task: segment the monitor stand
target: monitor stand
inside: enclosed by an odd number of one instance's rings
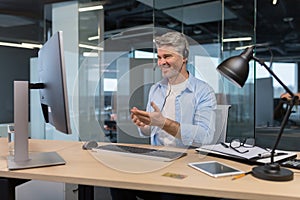
[[[28,145],[28,103],[29,85],[27,81],[14,81],[14,142],[14,155],[8,156],[8,169],[12,170],[17,169],[22,169],[39,167],[65,164],[64,159],[60,155],[55,152],[35,152],[29,154]]]

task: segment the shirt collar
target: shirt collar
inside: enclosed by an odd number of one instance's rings
[[[191,92],[195,91],[194,90],[193,84],[194,82],[195,77],[189,72],[188,71],[189,75],[188,80],[186,88]],[[168,84],[168,80],[167,78],[163,78],[160,82],[159,80],[159,87],[167,88]]]

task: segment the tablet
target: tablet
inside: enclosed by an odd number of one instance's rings
[[[244,171],[234,168],[225,164],[221,163],[217,161],[208,161],[206,162],[200,162],[188,163],[189,166],[202,172],[213,177],[218,177],[236,175],[245,173]]]

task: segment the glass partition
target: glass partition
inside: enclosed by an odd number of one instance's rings
[[[255,44],[256,39],[255,30],[255,15],[256,17],[255,8],[256,0],[252,1],[243,0],[239,1],[223,1],[223,6],[222,6],[224,18],[222,22],[221,53],[220,60],[223,60],[229,57],[240,54],[247,46]],[[255,87],[255,83],[254,79],[255,75],[255,64],[252,60],[250,63],[250,70],[247,82],[243,88],[239,88],[234,85],[224,78],[222,78],[224,93],[218,94],[226,97],[227,101],[231,106],[228,121],[229,119],[228,125],[227,140],[238,137],[254,137],[254,112],[255,104],[254,99]],[[229,11],[233,12],[232,18],[226,18],[227,12]],[[237,16],[244,16],[241,18],[237,19]],[[236,23],[240,23],[238,27]]]
[[[73,67],[68,73],[76,79],[73,91],[76,129],[81,139],[86,140],[93,139],[101,141],[149,143],[149,140],[138,138],[136,130],[130,120],[129,109],[134,105],[144,108],[147,101],[147,93],[151,84],[161,79],[159,70],[155,70],[156,52],[153,42],[153,38],[167,30],[172,30],[184,33],[188,38],[190,43],[190,54],[188,62],[188,70],[197,77],[206,81],[212,86],[216,94],[218,104],[230,104],[228,123],[227,140],[237,137],[256,137],[259,144],[271,147],[274,136],[270,140],[271,135],[276,135],[285,106],[280,103],[279,96],[283,91],[258,63],[250,62],[250,73],[244,88],[238,88],[217,73],[215,69],[220,62],[228,57],[240,54],[247,46],[255,44],[259,47],[255,49],[257,56],[262,58],[278,74],[282,74],[282,68],[291,70],[293,77],[286,82],[295,93],[298,89],[297,78],[299,73],[297,62],[289,60],[287,56],[283,58],[273,56],[266,43],[262,40],[257,45],[257,24],[262,24],[261,12],[267,5],[269,9],[277,9],[278,5],[270,5],[262,2],[242,0],[218,1],[188,0],[169,1],[151,0],[139,0],[127,2],[107,2],[84,0],[60,3],[66,7],[65,14],[70,12],[75,17],[56,18],[57,22],[53,23],[53,8],[58,4],[47,4],[45,8],[44,33],[44,42],[54,30],[62,28],[67,32],[68,64]],[[298,125],[298,107],[296,106],[289,122],[287,131],[297,130]],[[81,8],[98,8],[85,11]],[[133,135],[117,134],[127,132]],[[279,50],[275,48],[277,56]]]
[[[80,139],[85,140],[93,139],[103,141],[149,143],[149,139],[142,139],[137,136],[136,128],[131,124],[129,109],[134,105],[144,108],[147,101],[149,86],[161,78],[159,70],[155,70],[156,54],[152,38],[168,30],[173,30],[184,33],[188,37],[190,44],[190,54],[188,64],[188,70],[197,77],[206,81],[212,86],[216,94],[218,104],[230,104],[228,123],[228,139],[235,137],[254,137],[254,113],[255,67],[251,68],[251,74],[244,88],[237,88],[218,74],[216,70],[217,65],[224,59],[230,56],[239,54],[244,46],[255,44],[255,1],[208,1],[198,0],[186,1],[182,0],[176,1],[142,0],[120,3],[106,3],[82,0],[77,2],[77,20],[75,33],[77,40],[72,42],[77,45],[78,50],[77,54],[78,70],[73,91],[73,104],[77,121],[76,129],[80,134]],[[52,29],[51,24],[47,23],[47,30]],[[82,11],[83,8],[94,8],[99,8]],[[122,134],[122,132],[129,132],[133,135]],[[241,38],[236,40],[230,41],[235,38]],[[245,17],[240,19],[241,14]]]
[[[79,57],[80,69],[78,86],[79,90],[79,132],[90,132],[89,120],[91,116],[96,118],[99,125],[93,135],[87,136],[82,135],[81,138],[94,137],[98,140],[103,140],[115,142],[149,143],[149,139],[142,139],[137,136],[136,128],[131,124],[129,109],[134,105],[144,108],[147,101],[147,95],[150,85],[161,79],[159,70],[154,70],[156,61],[155,49],[153,45],[153,38],[167,30],[173,30],[184,33],[190,40],[190,54],[188,64],[189,71],[197,77],[206,81],[213,87],[219,104],[230,104],[231,108],[229,112],[228,125],[228,137],[254,137],[254,72],[243,89],[239,89],[229,83],[217,73],[216,68],[220,61],[232,55],[238,54],[242,51],[237,49],[243,46],[255,43],[254,21],[254,2],[242,1],[203,1],[199,0],[191,1],[161,1],[157,0],[149,1],[140,0],[125,4],[111,3],[103,5],[104,9],[84,12],[79,12]],[[236,12],[246,12],[245,26],[235,26],[237,16]],[[94,6],[102,3],[82,1],[78,4],[80,8]],[[251,40],[227,42],[226,39],[250,36]],[[96,136],[98,131],[102,136]],[[120,11],[123,15],[118,14]]]

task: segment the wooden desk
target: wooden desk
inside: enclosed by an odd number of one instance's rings
[[[162,165],[153,171],[147,169],[143,172],[137,173],[130,172],[134,167],[141,168],[156,161],[153,161],[104,155],[103,159],[110,157],[109,164],[101,162],[87,151],[81,149],[82,143],[78,142],[56,141],[34,140],[30,140],[30,151],[57,151],[66,161],[66,165],[21,170],[9,171],[7,168],[7,163],[6,158],[7,146],[6,138],[0,139],[0,177],[23,179],[31,179],[60,182],[88,185],[110,187],[144,190],[173,193],[220,197],[238,199],[276,200],[289,199],[291,200],[300,199],[300,176],[299,171],[295,175],[293,181],[285,182],[275,182],[260,180],[249,175],[233,181],[231,177],[217,178],[212,178],[186,165],[190,162],[213,160],[218,160],[248,172],[253,167],[242,163],[206,156],[202,157],[193,150],[188,150],[188,155],[171,163]],[[183,179],[179,179],[161,176],[168,172],[186,175],[187,177]],[[121,166],[122,164],[125,170],[113,169],[110,165],[114,165],[117,158]]]

